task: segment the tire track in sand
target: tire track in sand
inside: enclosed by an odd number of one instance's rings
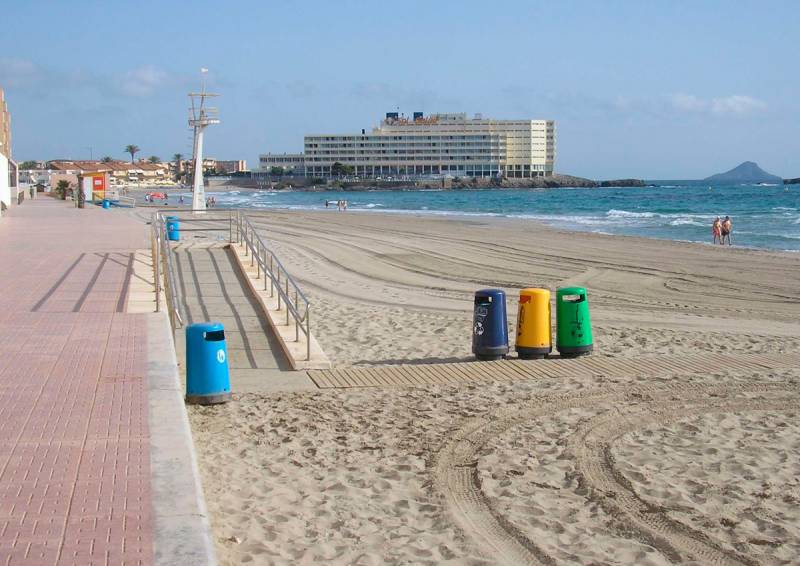
[[[755,564],[752,559],[723,549],[705,535],[669,518],[658,508],[638,498],[630,483],[615,467],[610,451],[610,443],[624,434],[650,424],[664,424],[690,416],[714,412],[776,411],[798,410],[798,392],[779,382],[714,386],[676,384],[631,387],[613,391],[587,391],[544,397],[467,421],[437,455],[434,467],[434,485],[443,496],[455,523],[476,545],[480,552],[500,564],[555,564],[555,560],[496,510],[482,491],[477,470],[478,452],[493,438],[524,422],[570,409],[606,406],[610,409],[589,420],[570,437],[567,450],[575,457],[583,488],[619,520],[629,525],[634,536],[655,547],[672,561],[695,559],[707,564]],[[759,393],[780,395],[774,398],[742,399],[734,396]],[[634,411],[622,413],[620,407],[631,406]]]

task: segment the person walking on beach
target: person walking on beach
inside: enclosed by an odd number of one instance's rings
[[[720,244],[724,245],[727,238],[728,245],[732,245],[731,235],[732,231],[732,222],[729,216],[726,216],[721,226],[721,237]]]
[[[712,231],[713,243],[721,243],[721,220],[719,216],[717,216],[712,225]]]

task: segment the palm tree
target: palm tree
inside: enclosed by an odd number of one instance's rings
[[[176,180],[180,179],[182,171],[182,157],[183,157],[181,153],[177,153],[173,155],[173,161],[175,162],[176,170]]]
[[[127,145],[125,148],[125,152],[130,154],[131,156],[131,163],[135,162],[134,161],[134,157],[136,153],[140,152],[140,148],[136,145],[130,144],[132,145]]]
[[[109,163],[113,161],[113,158],[109,156],[104,156],[101,160],[102,163]]]
[[[148,158],[148,160],[149,162],[154,164],[162,162],[158,156],[153,155]]]

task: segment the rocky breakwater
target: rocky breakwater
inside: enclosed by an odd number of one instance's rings
[[[647,186],[644,181],[637,179],[629,179],[598,181],[565,174],[555,174],[549,177],[523,178],[456,178],[445,184],[445,188],[459,189],[482,188],[569,188],[624,187],[642,187]],[[432,181],[424,181],[417,184],[417,188],[441,188],[441,183]]]

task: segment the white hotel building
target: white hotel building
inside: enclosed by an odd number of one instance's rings
[[[387,113],[380,126],[367,133],[363,130],[358,134],[318,134],[305,136],[305,150],[303,154],[267,154],[259,156],[261,171],[277,166],[311,177],[328,177],[335,162],[352,167],[354,175],[359,177],[448,175],[454,177],[491,177],[526,178],[552,175],[555,161],[555,123],[551,120],[503,120],[485,119],[478,115],[468,119],[465,113],[449,114],[437,114],[427,117],[416,111],[411,119],[392,113]]]

